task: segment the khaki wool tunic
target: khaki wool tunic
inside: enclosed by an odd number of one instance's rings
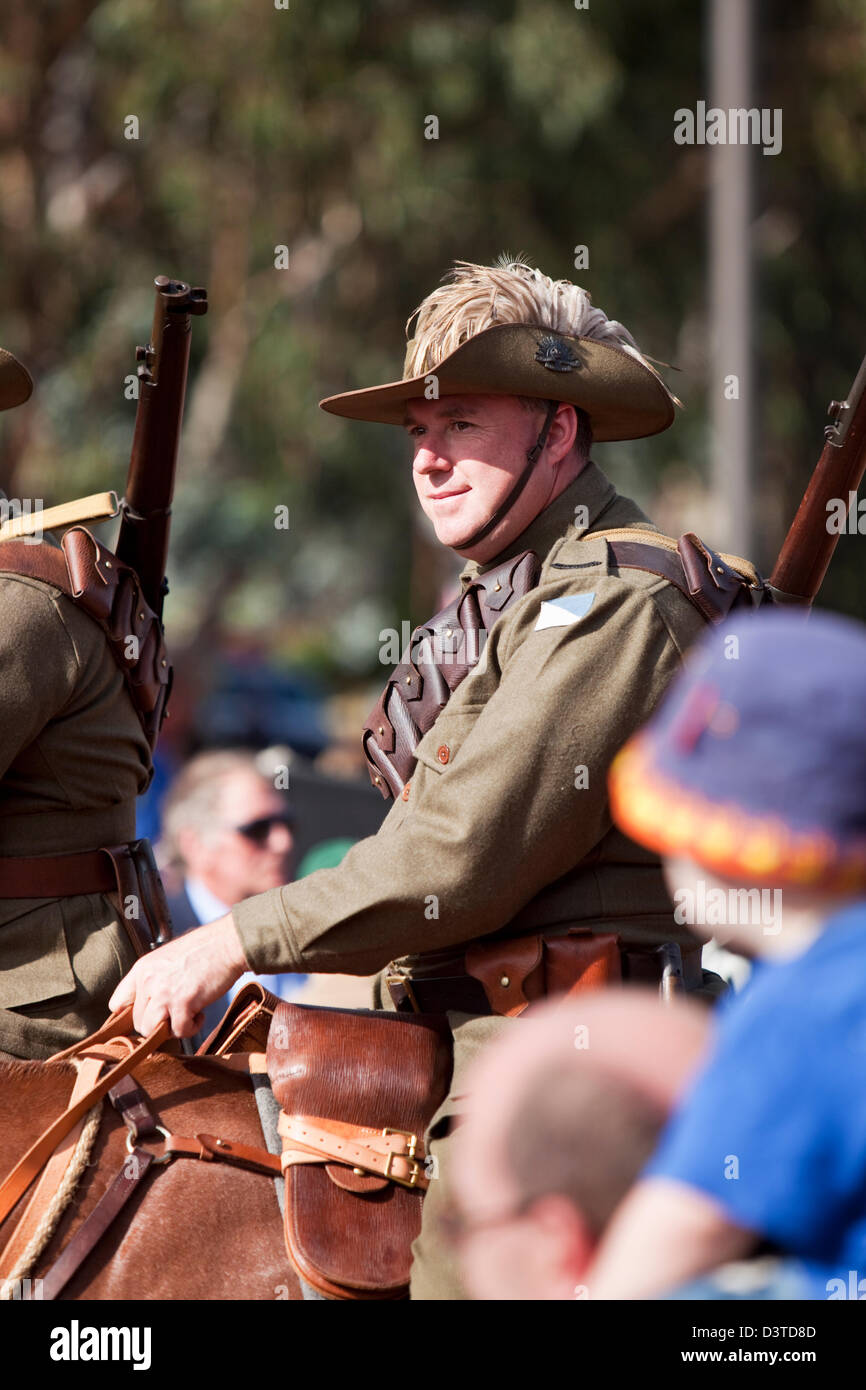
[[[396,959],[463,943],[504,929],[513,936],[562,923],[594,924],[635,944],[674,941],[695,945],[687,929],[676,924],[658,858],[632,843],[611,825],[605,776],[615,752],[652,713],[705,623],[693,606],[670,582],[642,570],[613,567],[605,540],[581,539],[589,530],[652,525],[635,504],[618,493],[593,463],[500,555],[483,567],[468,563],[462,581],[530,548],[543,561],[539,585],[509,608],[492,627],[480,662],[458,687],[419,746],[407,800],[397,799],[376,835],[357,843],[338,866],[243,901],[232,912],[250,967],[257,972],[297,971],[371,974]],[[414,1247],[411,1296],[420,1300],[462,1297],[454,1261],[439,1235],[438,1210],[447,1197],[447,1118],[460,1112],[465,1071],[480,1047],[515,1020],[454,1013],[449,1014],[454,1037],[454,1073],[449,1095],[428,1130],[428,1150],[441,1166],[425,1198],[423,1231]],[[562,625],[558,600],[592,594],[585,616]],[[391,1007],[386,990],[373,1003]]]
[[[26,577],[2,574],[0,584],[0,857],[54,855],[115,845],[135,837],[135,800],[153,775],[150,749],[103,631],[54,586]],[[0,1053],[41,1060],[87,1036],[107,1018],[109,996],[137,957],[111,898],[101,893],[58,899],[0,899]]]
[[[695,944],[686,928],[676,925],[658,859],[613,829],[607,805],[606,773],[613,756],[634,730],[646,721],[679,668],[682,655],[705,625],[691,603],[669,582],[645,571],[611,567],[606,542],[580,539],[587,530],[652,525],[592,464],[486,570],[529,548],[543,561],[539,585],[509,608],[492,627],[480,662],[456,690],[419,746],[408,798],[396,800],[377,834],[357,843],[338,866],[243,901],[232,914],[253,970],[372,974],[396,958],[466,942],[508,927],[510,935],[565,922],[595,924],[638,944],[671,940]],[[560,598],[594,594],[586,615],[563,625],[540,625]],[[586,508],[588,525],[572,525],[578,508]],[[462,576],[466,582],[481,568],[470,562]]]

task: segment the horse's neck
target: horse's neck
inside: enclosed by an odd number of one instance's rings
[[[127,1237],[131,1208],[110,1229],[61,1295],[67,1299],[162,1299],[301,1299],[300,1289],[284,1250],[280,1214],[272,1178],[221,1165],[180,1158],[149,1174],[134,1204],[134,1240]],[[250,1076],[203,1060],[162,1054],[137,1065],[134,1074],[157,1121],[172,1133],[190,1136],[202,1131],[256,1147],[263,1142]],[[76,1073],[70,1063],[0,1063],[0,1178],[4,1177],[39,1134],[66,1108]],[[89,1214],[125,1159],[125,1126],[116,1111],[104,1101],[99,1139],[69,1211],[33,1273],[40,1277]]]
[[[17,1160],[59,1114],[67,1107],[77,1072],[72,1064],[25,1061],[0,1061],[0,1177],[4,1177]]]

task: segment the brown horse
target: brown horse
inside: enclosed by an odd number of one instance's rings
[[[256,1300],[301,1299],[300,1287],[285,1253],[279,1207],[273,1177],[226,1164],[179,1156],[160,1166],[152,1165],[122,1210],[59,1295],[66,1300]],[[210,1057],[184,1057],[159,1053],[135,1065],[134,1078],[160,1125],[174,1135],[194,1136],[203,1133],[262,1149],[262,1132],[249,1074],[232,1072]],[[0,1182],[31,1145],[68,1104],[77,1071],[72,1062],[0,1062]],[[50,1240],[30,1271],[31,1281],[43,1278],[125,1164],[127,1128],[112,1104],[102,1101],[99,1129],[84,1172]],[[0,1227],[1,1250],[29,1198],[24,1196]]]

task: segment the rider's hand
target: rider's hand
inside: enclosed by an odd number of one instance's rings
[[[162,1020],[168,1018],[174,1035],[180,1038],[193,1035],[201,1025],[204,1008],[224,994],[239,976],[249,969],[232,916],[228,914],[214,922],[188,932],[139,959],[114,992],[109,1002],[112,1011],[134,1003],[133,1023],[140,1035],[151,1033]]]

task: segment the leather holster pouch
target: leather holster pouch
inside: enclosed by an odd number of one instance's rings
[[[477,942],[468,947],[465,956],[466,972],[482,984],[493,1013],[509,1017],[519,1016],[534,1001],[550,995],[571,996],[619,981],[622,976],[619,940],[616,934],[595,934],[580,928],[573,928],[563,935],[547,935],[542,933],[516,938]]]
[[[117,885],[118,903],[121,921],[139,955],[164,944],[172,938],[173,933],[170,913],[164,888],[150,843],[146,838],[104,848],[102,852],[111,860]]]
[[[450,1031],[440,1015],[399,1016],[389,1012],[319,1008],[281,1002],[275,1012],[268,1041],[267,1065],[273,1091],[283,1111],[280,1119],[285,1177],[285,1238],[288,1255],[298,1274],[318,1292],[332,1299],[397,1299],[407,1295],[413,1242],[420,1230],[423,1193],[429,1181],[424,1148],[425,1129],[447,1094],[452,1065]]]

